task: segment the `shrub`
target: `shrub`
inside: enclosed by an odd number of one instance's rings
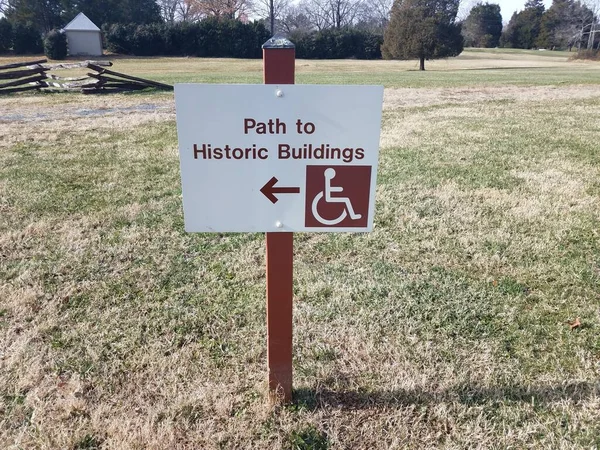
[[[0,53],[7,53],[13,46],[13,28],[11,24],[7,19],[3,17],[4,18],[0,18]]]
[[[41,35],[31,23],[25,24],[18,24],[14,27],[13,42],[13,49],[16,54],[24,54],[31,53],[35,54],[42,53],[43,47]]]
[[[66,58],[68,52],[67,49],[67,40],[66,35],[62,32],[58,30],[52,30],[45,36],[44,43],[44,52],[47,57],[51,59],[57,60],[61,60]]]
[[[150,24],[146,25],[139,25],[135,29],[131,38],[131,49],[133,54],[139,56],[148,56],[161,55],[165,54],[165,46],[164,35],[162,25],[158,24]]]
[[[596,49],[592,50],[583,49],[579,51],[574,53],[570,58],[571,59],[583,59],[596,60],[600,60],[600,50]]]
[[[261,45],[269,39],[270,34],[262,21],[245,24],[236,20],[225,20],[212,17],[193,23],[135,25],[114,24],[103,27],[108,50],[118,53],[145,56],[165,55],[172,56],[223,57],[244,58],[260,58],[262,54]],[[289,38],[296,44],[296,54],[298,58],[317,59],[338,59],[342,58],[375,59],[381,58],[382,36],[369,31],[356,28],[331,29],[310,33],[295,33]]]
[[[314,38],[316,33],[305,33],[300,32],[296,33],[292,33],[290,36],[290,40],[295,44],[296,57],[300,59],[309,59],[314,58],[315,50],[315,40]]]
[[[118,24],[107,25],[103,27],[108,50],[118,53],[145,56],[164,55],[179,56],[260,58],[262,54],[261,46],[270,36],[264,25],[260,23],[245,24],[236,20],[226,20],[214,18],[209,18],[196,23],[152,24],[139,26]]]
[[[163,28],[163,39],[165,47],[165,54],[175,56],[193,56],[197,55],[198,49],[198,24],[186,22],[179,22]]]
[[[197,43],[197,47],[195,55],[205,57],[225,56],[228,50],[220,45],[223,40],[221,33],[220,21],[215,18],[208,18],[198,23],[197,33],[196,37]]]
[[[381,48],[383,42],[383,36],[378,34],[370,33],[364,33],[364,40],[361,47],[356,56],[359,59],[382,59]]]
[[[133,54],[132,38],[136,27],[132,24],[122,24],[118,23],[116,24],[104,25],[103,30],[107,48],[109,51],[122,54]]]
[[[296,54],[298,58],[311,59],[337,59],[346,58],[369,59],[377,59],[381,58],[381,45],[383,41],[383,36],[367,31],[354,28],[340,29],[342,30],[331,29],[310,33],[297,33],[292,35],[291,40],[296,44]]]

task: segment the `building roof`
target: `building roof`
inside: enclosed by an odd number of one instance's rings
[[[81,31],[100,31],[100,29],[84,14],[81,12],[70,22],[65,26],[63,30],[68,31],[72,30]]]

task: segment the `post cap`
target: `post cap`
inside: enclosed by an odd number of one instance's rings
[[[262,49],[294,49],[295,45],[288,39],[286,37],[275,35],[264,43],[262,46]]]

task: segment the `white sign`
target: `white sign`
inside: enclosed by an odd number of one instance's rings
[[[383,86],[265,85],[222,85],[178,84],[175,88],[176,109],[182,183],[185,229],[189,232],[210,232],[339,231],[362,232],[372,230],[373,222],[383,91]]]

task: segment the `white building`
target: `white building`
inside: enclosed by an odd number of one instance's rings
[[[102,48],[101,31],[89,18],[80,12],[70,23],[65,26],[63,30],[66,34],[68,46],[68,53],[72,56],[82,55],[97,56],[102,55]]]

